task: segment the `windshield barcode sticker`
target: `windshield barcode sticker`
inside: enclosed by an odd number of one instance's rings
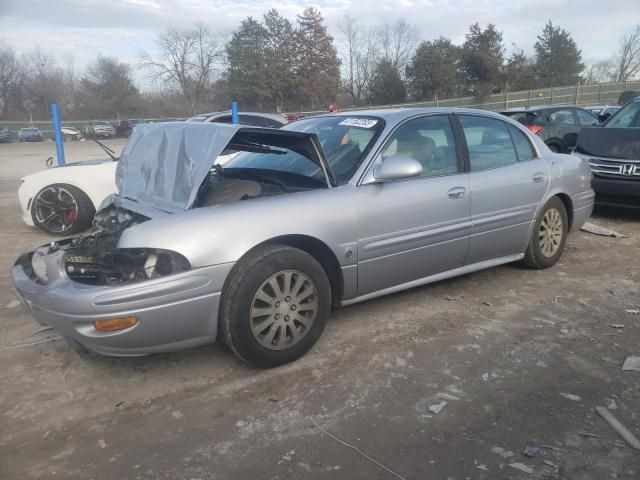
[[[378,120],[359,118],[347,118],[339,123],[338,125],[346,126],[350,126],[364,128],[371,128],[377,124]]]

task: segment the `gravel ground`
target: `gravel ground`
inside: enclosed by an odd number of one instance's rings
[[[307,356],[292,364],[265,372],[244,365],[220,344],[172,354],[129,359],[80,357],[60,340],[28,345],[45,337],[33,335],[39,327],[13,295],[8,271],[18,253],[31,244],[48,241],[47,235],[21,224],[16,192],[21,176],[44,167],[44,159],[55,151],[50,143],[0,145],[0,163],[4,168],[0,183],[0,266],[0,478],[5,479],[259,479],[315,478],[374,479],[640,479],[640,452],[631,449],[593,410],[597,405],[610,406],[615,416],[640,438],[640,373],[620,369],[626,356],[640,353],[640,314],[628,312],[639,308],[640,214],[599,210],[592,221],[627,235],[619,239],[579,232],[570,237],[562,261],[547,271],[532,271],[512,264],[400,293],[335,311],[320,342]],[[104,156],[93,142],[67,143],[69,160]],[[123,141],[106,141],[119,151]],[[436,415],[429,410],[439,404],[443,408]],[[521,454],[528,444],[531,457]]]

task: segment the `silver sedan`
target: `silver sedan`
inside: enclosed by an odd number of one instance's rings
[[[126,356],[164,352],[214,342],[218,336],[242,359],[257,366],[270,367],[293,361],[309,350],[321,335],[333,307],[347,305],[462,274],[517,261],[536,270],[551,267],[559,260],[569,233],[579,228],[591,214],[594,197],[589,166],[578,157],[552,153],[538,138],[510,119],[488,112],[458,109],[397,109],[319,116],[298,121],[279,130],[226,125],[187,123],[146,125],[136,128],[120,158],[115,177],[119,193],[106,201],[96,216],[93,232],[32,249],[19,256],[11,272],[15,289],[38,322],[61,331],[73,347],[109,355]],[[218,156],[235,154],[223,167],[215,163]]]

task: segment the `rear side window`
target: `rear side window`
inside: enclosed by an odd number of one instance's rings
[[[575,125],[575,120],[572,112],[569,108],[564,110],[558,110],[550,113],[548,117],[550,122],[556,125]]]
[[[536,113],[532,112],[503,112],[502,114],[509,117],[526,126],[534,124],[537,118]]]
[[[594,115],[586,111],[576,109],[576,113],[580,124],[586,126],[592,126],[597,125],[600,123],[598,118]]]
[[[531,160],[536,157],[535,151],[531,143],[524,133],[517,128],[509,124],[508,128],[514,143],[519,161]]]
[[[401,125],[394,133],[381,154],[384,158],[395,155],[404,155],[415,159],[422,165],[423,169],[421,176],[426,177],[446,175],[458,173],[458,165],[453,132],[448,115],[434,115],[410,120]]]
[[[518,160],[511,137],[504,122],[492,118],[461,115],[459,118],[468,148],[471,171],[480,171],[515,164]]]

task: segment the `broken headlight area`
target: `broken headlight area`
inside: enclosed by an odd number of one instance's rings
[[[88,255],[84,252],[73,249],[69,249],[65,257],[65,270],[68,277],[77,282],[94,285],[109,285],[141,281],[182,272],[190,269],[190,265],[187,259],[179,253],[166,250],[154,249],[120,249]]]

